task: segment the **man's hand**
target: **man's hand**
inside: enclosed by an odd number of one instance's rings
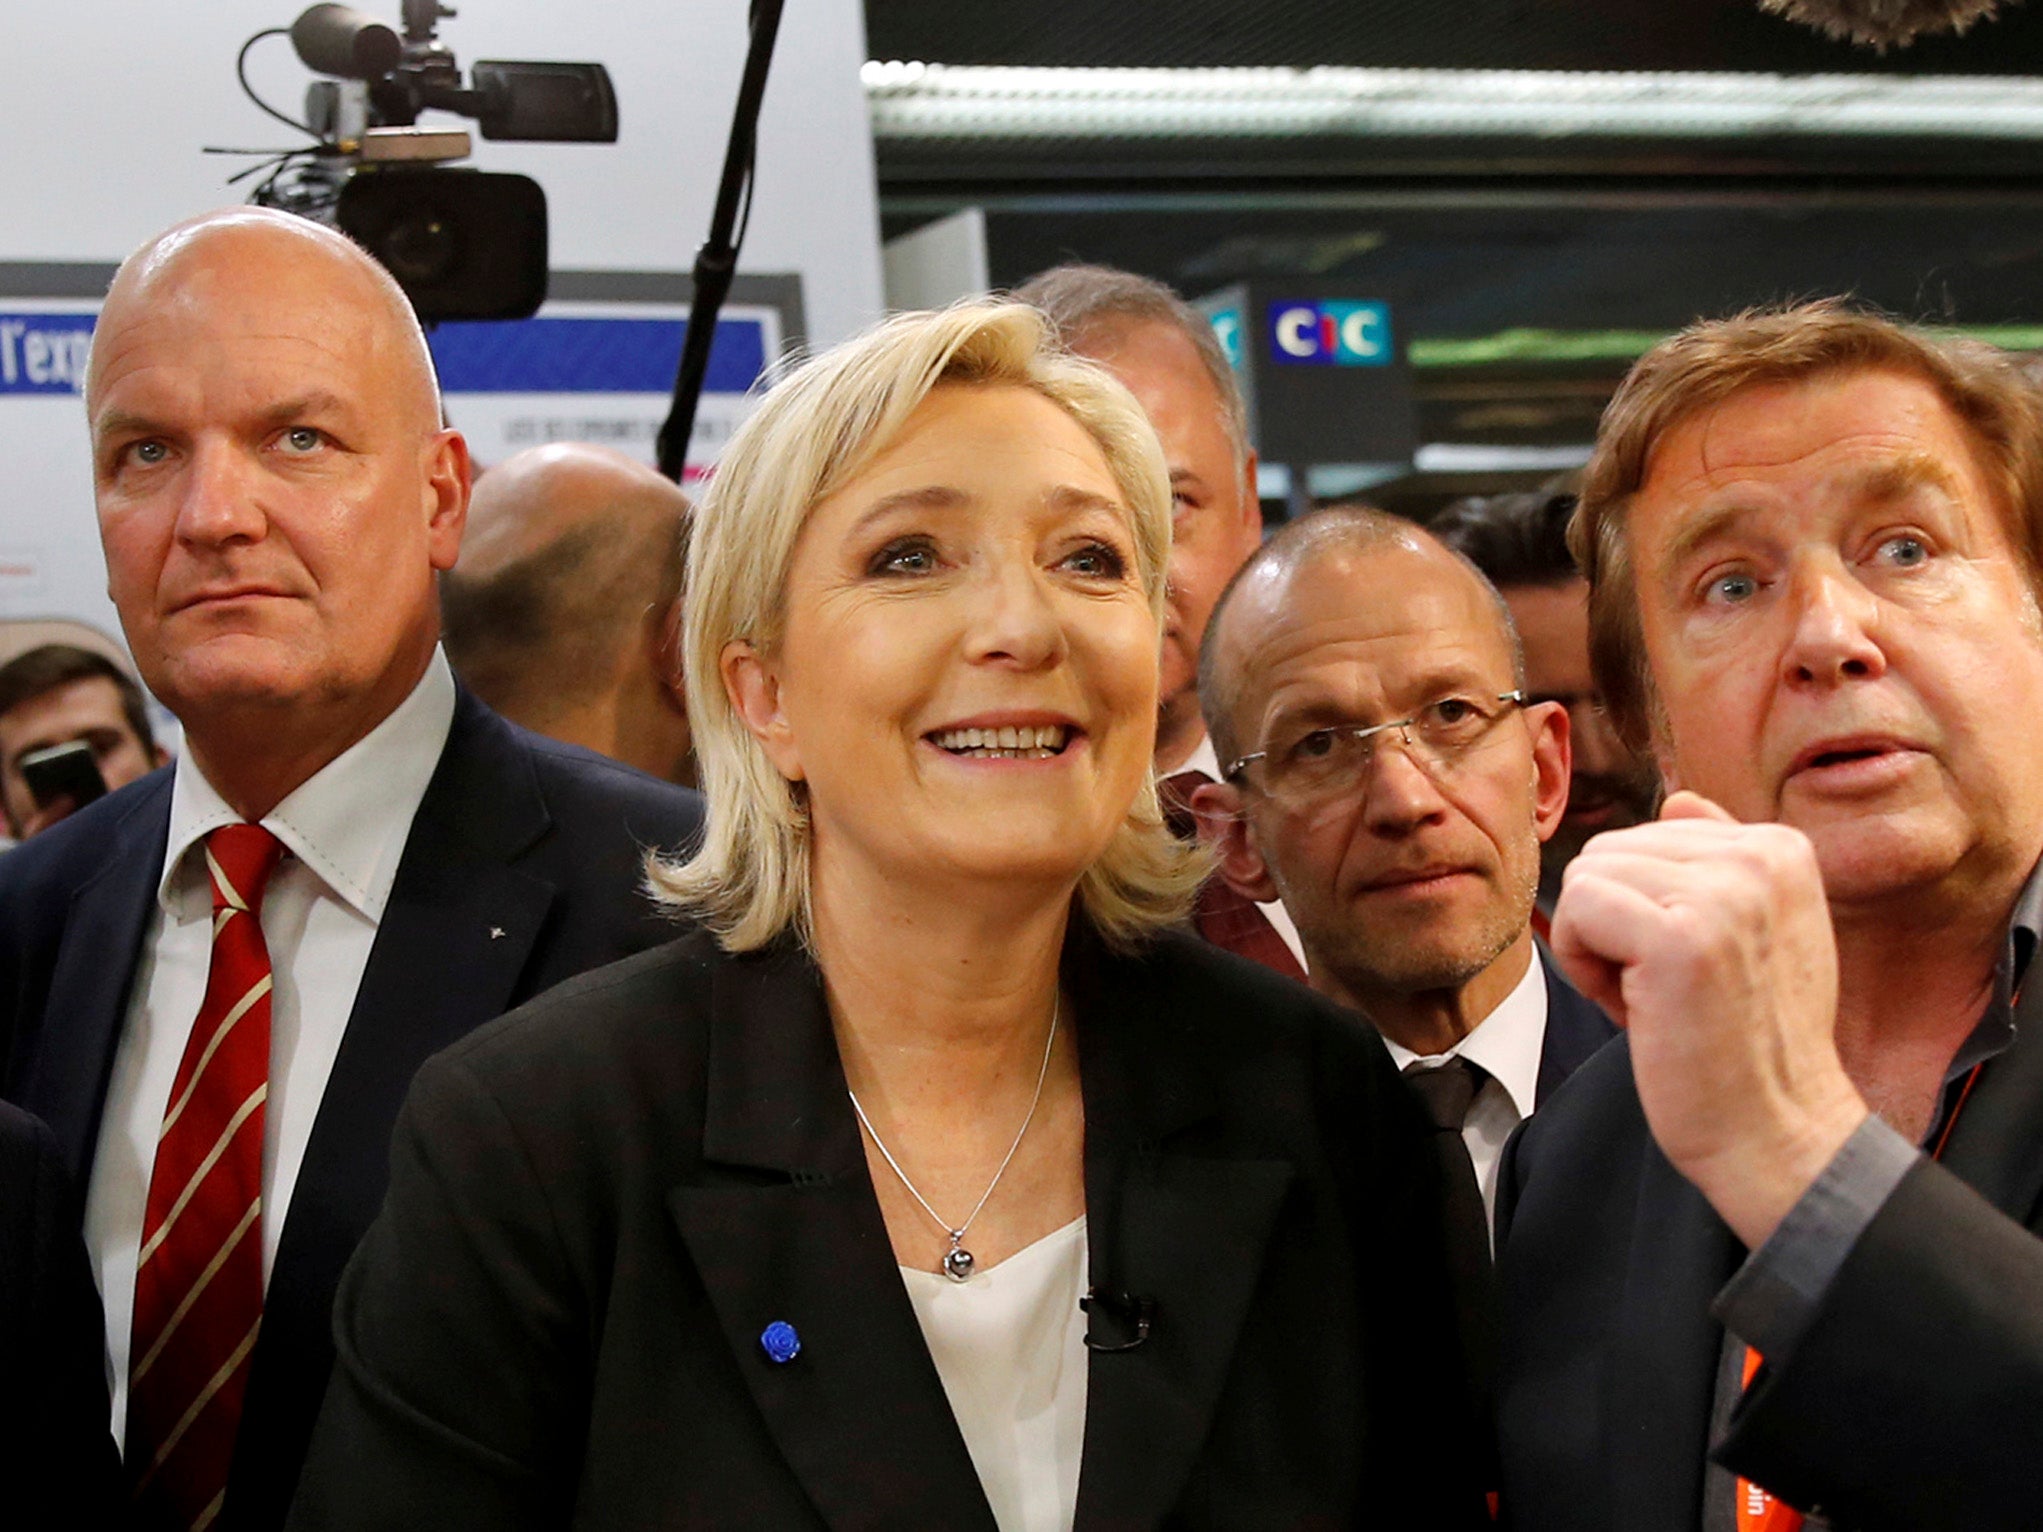
[[[1762,1244],[1869,1111],[1844,1072],[1834,1041],[1838,965],[1828,911],[1814,852],[1801,832],[1776,824],[1742,824],[1695,793],[1671,795],[1658,822],[1597,836],[1568,866],[1552,927],[1554,956],[1578,986],[1628,1028],[1635,1080],[1650,1129],[1669,1161],[1695,1184],[1749,1248]]]

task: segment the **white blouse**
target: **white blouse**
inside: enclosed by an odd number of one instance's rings
[[[1087,1370],[1082,1299],[1089,1260],[1084,1216],[961,1283],[934,1272],[902,1267],[902,1277],[953,1412],[1001,1532],[1067,1532],[1073,1524],[1085,1419]]]

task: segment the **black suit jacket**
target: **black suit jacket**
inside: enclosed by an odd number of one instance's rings
[[[1538,950],[1548,998],[1547,1018],[1535,1088],[1535,1104],[1542,1107],[1565,1081],[1618,1033],[1618,1028],[1601,1008],[1581,994],[1560,972],[1542,944]]]
[[[673,935],[640,892],[644,849],[677,846],[699,832],[700,798],[590,753],[515,728],[462,690],[446,746],[415,817],[290,1202],[268,1289],[221,1527],[231,1532],[280,1526],[331,1366],[330,1303],[343,1266],[383,1200],[391,1126],[415,1068],[433,1052],[554,983]],[[108,1082],[165,855],[172,776],[166,769],[94,805],[0,859],[0,1040],[5,1040],[5,1094],[49,1123],[77,1186],[88,1184]]]
[[[1718,1454],[1724,1463],[1805,1508],[1821,1507],[1840,1527],[1988,1532],[2038,1525],[2036,1444],[2043,1441],[2043,1144],[2043,985],[2028,985],[2014,1046],[1985,1069],[1939,1163],[1919,1163],[1857,1241],[1800,1346],[1747,1390]],[[1517,1532],[1689,1532],[1700,1526],[1711,1407],[1724,1333],[1708,1307],[1746,1251],[1652,1143],[1632,1081],[1628,1047],[1621,1043],[1596,1057],[1526,1127],[1507,1156],[1499,1210],[1505,1329],[1499,1420],[1507,1511]]]
[[[79,1229],[77,1206],[53,1138],[40,1121],[0,1102],[0,1380],[0,1490],[10,1522],[27,1527],[97,1527],[110,1520],[119,1501],[119,1465],[109,1428],[101,1311]]]
[[[347,1273],[335,1315],[340,1359],[290,1525],[299,1532],[331,1528],[994,1528],[901,1279],[869,1177],[816,969],[792,944],[734,959],[700,933],[576,981],[451,1049],[421,1071],[397,1130],[390,1199]],[[1359,1022],[1299,987],[1182,935],[1135,959],[1111,956],[1075,934],[1064,978],[1082,1058],[1090,1282],[1119,1307],[1091,1314],[1097,1344],[1136,1340],[1135,1299],[1148,1306],[1149,1332],[1133,1349],[1091,1351],[1077,1528],[1453,1528],[1487,1520],[1468,1482],[1467,1447],[1438,1428],[1461,1408],[1457,1373],[1430,1349],[1449,1331],[1428,1152],[1416,1106]],[[775,1319],[797,1328],[801,1355],[776,1366],[759,1340]]]

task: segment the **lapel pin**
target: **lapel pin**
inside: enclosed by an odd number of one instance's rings
[[[770,1323],[760,1334],[759,1341],[762,1349],[770,1360],[776,1364],[785,1364],[796,1358],[801,1350],[801,1341],[794,1327],[784,1321],[777,1320]]]
[[[491,940],[497,940],[505,937],[507,933],[504,928],[497,926],[493,926],[489,928],[489,936]]]

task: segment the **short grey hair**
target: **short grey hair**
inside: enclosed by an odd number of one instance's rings
[[[1236,375],[1208,318],[1164,282],[1103,264],[1065,264],[1040,272],[1014,291],[1013,297],[1045,313],[1063,344],[1074,351],[1087,352],[1095,344],[1140,323],[1158,323],[1176,330],[1193,346],[1220,402],[1223,425],[1231,444],[1238,473],[1245,470],[1250,448],[1246,408]]]

